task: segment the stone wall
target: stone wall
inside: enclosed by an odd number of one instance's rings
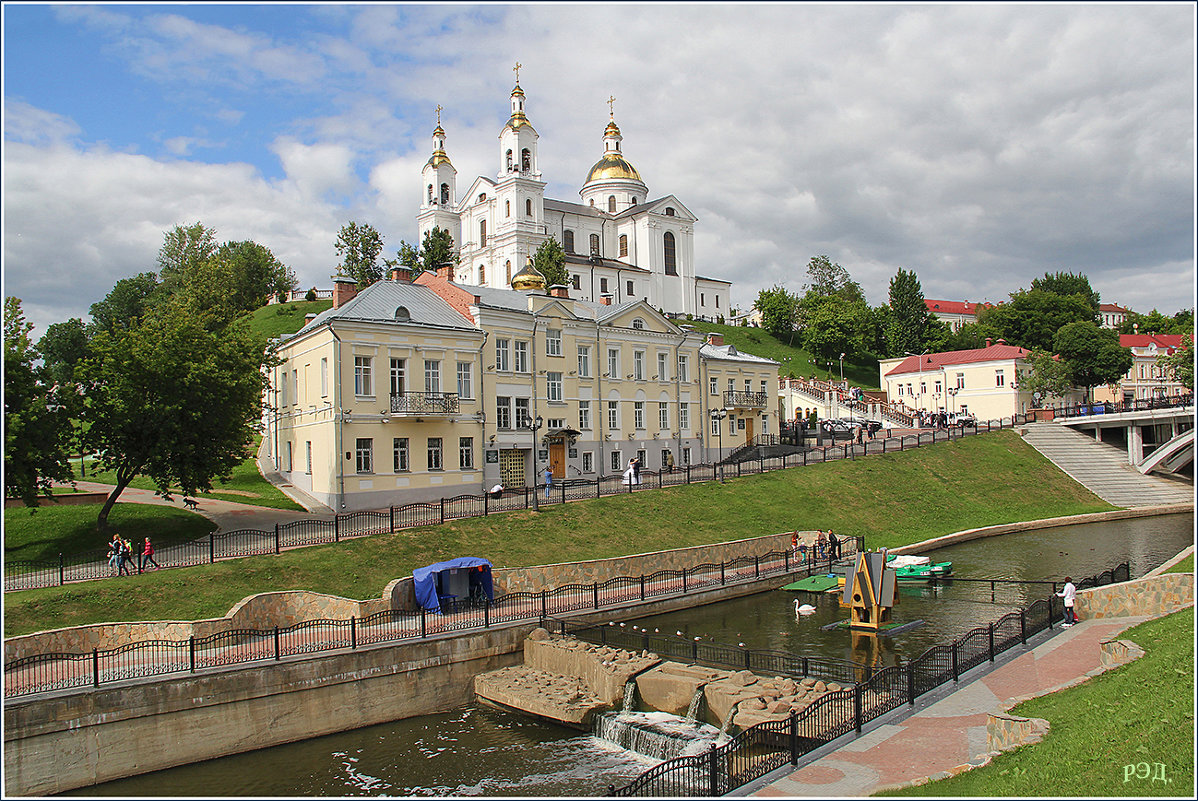
[[[44,505],[92,505],[105,503],[109,493],[105,492],[85,492],[55,494],[52,499],[41,498],[39,502]],[[5,498],[4,509],[17,507],[22,509],[26,505],[23,500],[15,498]]]
[[[1109,617],[1144,616],[1154,617],[1170,613],[1180,608],[1194,603],[1194,588],[1195,576],[1191,573],[1167,573],[1133,580],[1128,582],[1078,591],[1075,603],[1076,614],[1082,619]]]
[[[1048,722],[1042,719],[1017,717],[1006,713],[989,713],[987,721],[987,750],[991,752],[1000,752],[1040,741],[1050,728]]]

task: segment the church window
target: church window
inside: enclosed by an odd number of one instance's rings
[[[563,233],[563,244],[564,250],[568,253],[574,253],[574,231],[566,229]]]
[[[581,276],[575,273],[572,277],[572,285],[575,290],[581,290]]]
[[[485,284],[485,266],[480,263],[478,271],[478,280],[479,284]]]
[[[531,199],[526,199],[526,217],[533,217],[533,208]]]
[[[510,218],[511,214],[511,205],[510,201],[505,201],[505,216]]]
[[[622,259],[628,256],[628,239],[627,235],[621,235],[619,238],[619,255]]]
[[[632,197],[630,201],[630,205],[635,206],[637,205],[637,201],[636,197]]]
[[[524,149],[522,152],[522,172],[531,172],[531,155],[529,149]]]
[[[449,185],[446,183],[442,183],[440,189],[440,202],[443,204],[449,204]]]
[[[486,220],[481,220],[479,224],[479,247],[486,247],[487,237],[487,229]]]
[[[665,232],[663,237],[664,265],[665,273],[669,275],[677,275],[676,252],[676,245],[674,235],[670,232]]]
[[[701,306],[705,306],[705,294],[701,292],[700,297],[700,304]]]
[[[616,200],[615,196],[609,196],[608,201],[608,213],[616,213]]]
[[[511,172],[513,168],[513,152],[509,149],[506,153],[506,165],[507,171]]]
[[[428,200],[429,203],[432,203],[434,199],[433,193],[434,189],[432,184],[429,184],[427,188]]]
[[[590,250],[591,255],[599,255],[600,250],[599,239],[599,234],[591,234],[589,238]]]
[[[720,306],[720,300],[718,295],[714,297],[715,303],[715,307],[718,309]]]
[[[608,294],[609,290],[608,285],[608,279],[605,277],[601,277],[600,282],[600,288],[601,294]]]
[[[671,216],[671,217],[675,216],[675,210],[671,207],[667,207],[665,210],[665,215],[667,216]]]
[[[512,265],[510,260],[508,260],[505,265],[506,271],[506,276],[507,284],[510,285],[512,276]]]
[[[591,207],[594,207],[595,205],[594,198],[590,199],[589,203]]]
[[[482,202],[486,201],[487,197],[486,193],[480,193],[478,196],[478,202]]]
[[[634,296],[634,281],[627,281],[627,294],[630,299]]]

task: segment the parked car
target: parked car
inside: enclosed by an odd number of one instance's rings
[[[977,418],[970,414],[964,415],[957,415],[954,423],[963,430],[967,427],[971,427],[976,428],[977,424]]]
[[[849,420],[839,419],[827,419],[820,422],[821,427],[825,435],[829,435],[835,438],[851,438],[856,436],[856,432],[858,425]]]

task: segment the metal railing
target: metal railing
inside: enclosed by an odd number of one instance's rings
[[[459,396],[455,393],[433,393],[407,392],[406,393],[392,394],[390,398],[390,411],[395,414],[409,413],[428,414],[453,414],[459,411]]]
[[[796,766],[800,757],[849,733],[861,734],[864,724],[905,704],[913,705],[918,697],[950,681],[958,681],[961,675],[1017,645],[1025,645],[1029,637],[1052,627],[1055,619],[1063,618],[1063,601],[1054,595],[1012,612],[987,625],[973,629],[946,645],[935,645],[905,664],[884,668],[850,687],[825,694],[811,705],[783,720],[767,721],[744,730],[729,741],[701,755],[680,757],[662,762],[623,787],[608,786],[607,796],[713,797],[726,794],[788,764]],[[1130,580],[1130,566],[1125,562],[1112,569],[1076,583],[1079,589]]]
[[[768,393],[764,392],[740,391],[728,390],[723,393],[723,403],[725,407],[740,408],[764,408],[768,402]]]
[[[290,656],[359,647],[368,644],[421,639],[448,632],[486,629],[497,624],[532,620],[549,621],[553,615],[613,608],[654,598],[683,596],[721,586],[745,584],[783,575],[809,575],[829,565],[825,562],[796,563],[790,549],[635,576],[618,576],[602,582],[574,583],[546,590],[510,592],[475,604],[464,603],[445,614],[427,611],[386,610],[363,617],[306,621],[287,627],[236,630],[180,640],[147,640],[89,652],[36,654],[4,662],[5,696],[13,697],[74,688],[95,688],[117,681],[177,673],[193,673],[203,668],[277,660]],[[852,555],[863,548],[863,538],[843,538],[842,556]]]
[[[331,519],[313,518],[274,525],[273,530],[245,529],[211,534],[191,541],[170,543],[162,536],[153,558],[162,569],[185,567],[249,555],[278,554],[282,549],[339,542],[344,539],[394,532],[415,527],[440,525],[448,521],[532,508],[532,492],[541,492],[538,501],[540,506],[661,488],[709,482],[723,478],[738,477],[893,452],[1008,428],[1026,421],[1029,416],[1023,415],[978,424],[973,430],[932,430],[860,443],[843,442],[781,456],[761,457],[733,463],[685,465],[662,471],[642,471],[640,484],[626,484],[620,475],[552,484],[547,495],[544,486],[507,489],[500,498],[468,494],[377,510],[337,514]],[[106,546],[46,560],[6,560],[4,567],[4,591],[12,591],[62,585],[71,582],[118,577],[105,559]]]
[[[1057,407],[1048,407],[1053,411],[1054,417],[1068,418],[1097,415],[1176,408],[1195,405],[1193,392],[1181,395],[1176,395],[1134,400],[1117,403],[1111,402],[1099,402]]]

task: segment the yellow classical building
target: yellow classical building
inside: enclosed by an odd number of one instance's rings
[[[497,484],[514,489],[543,482],[546,468],[555,481],[620,475],[635,456],[648,471],[711,461],[772,428],[768,389],[776,384],[778,363],[745,354],[667,319],[643,300],[614,305],[607,296],[599,304],[570,298],[566,286],[545,291],[542,277],[527,267],[512,278],[510,290],[454,283],[444,274],[422,273],[414,283],[396,273],[356,294],[348,281],[336,283],[334,306],[279,343],[280,365],[273,370],[268,434],[277,467],[294,485],[336,510],[364,509],[482,492]]]

